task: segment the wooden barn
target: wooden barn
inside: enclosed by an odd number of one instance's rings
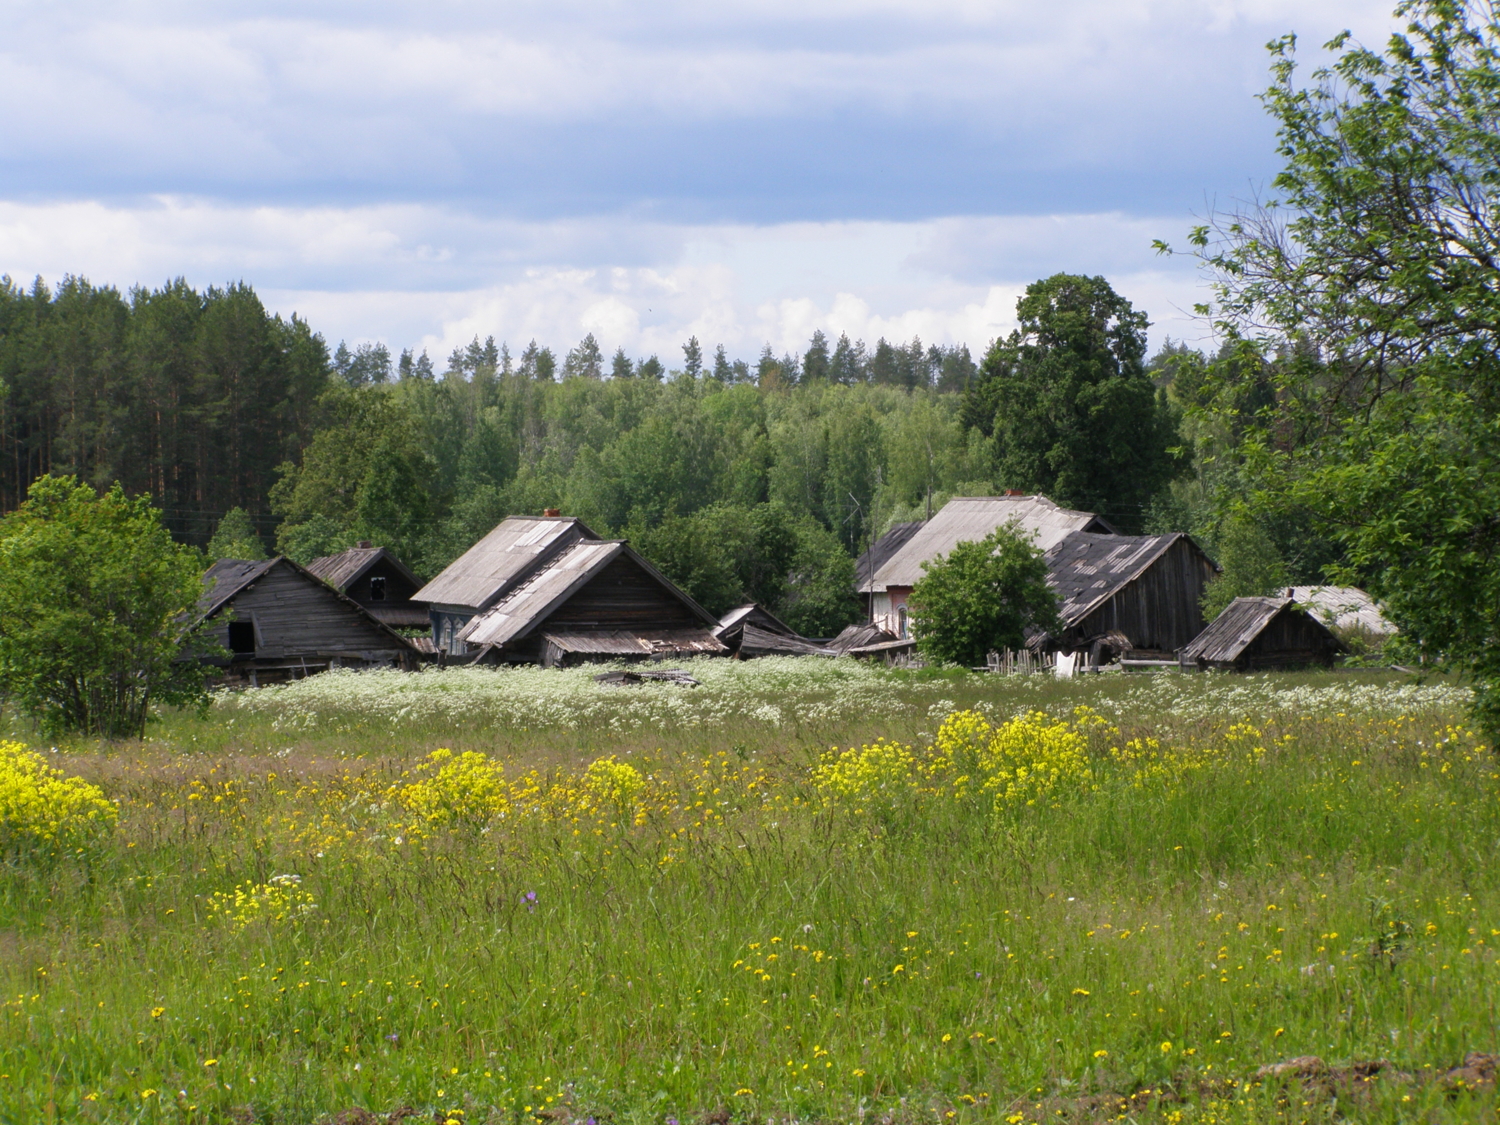
[[[280,557],[265,561],[219,560],[205,574],[200,620],[212,623],[208,635],[230,652],[229,658],[209,658],[210,663],[223,668],[222,682],[260,684],[295,679],[331,668],[416,667],[418,655],[408,642],[358,604],[291,560]]]
[[[879,547],[890,539],[895,548],[858,586],[858,592],[866,598],[870,622],[899,638],[910,637],[907,603],[913,586],[924,574],[922,564],[947,555],[958,543],[982,540],[999,528],[1012,523],[1046,552],[1075,532],[1112,533],[1115,529],[1096,514],[1063,509],[1044,496],[1010,493],[996,497],[961,497],[950,500],[930,520],[914,528],[907,524],[899,537],[895,529],[875,545]]]
[[[471,654],[463,635],[465,627],[479,614],[486,612],[579,541],[598,541],[598,537],[578,519],[546,515],[539,517],[509,517],[413,595],[412,600],[426,605],[435,648],[457,658]]]
[[[1187,534],[1175,533],[1151,536],[1128,536],[1075,532],[1058,541],[1046,555],[1050,583],[1057,594],[1064,631],[1058,635],[1033,638],[1032,647],[1073,653],[1086,651],[1092,664],[1106,663],[1107,652],[1136,659],[1168,660],[1203,631],[1205,623],[1200,604],[1204,591],[1219,569]]]
[[[314,559],[306,569],[365,608],[372,616],[394,628],[426,628],[431,624],[427,606],[411,600],[423,584],[400,559],[386,548],[375,547],[368,541],[362,541],[356,546],[338,554]]]
[[[719,622],[624,542],[580,538],[547,559],[454,634],[454,641],[477,651],[475,659],[489,662],[534,663],[552,667],[603,661],[727,654],[728,648],[712,634]]]
[[[1343,644],[1320,622],[1288,597],[1243,597],[1233,600],[1207,628],[1180,652],[1182,661],[1204,669],[1257,671],[1316,665],[1329,666],[1344,649]]]

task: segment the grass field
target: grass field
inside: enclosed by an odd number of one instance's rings
[[[170,715],[139,745],[39,744],[18,726],[10,732],[60,771],[98,786],[114,814],[53,783],[54,820],[32,834],[0,759],[3,880],[0,884],[0,1122],[373,1122],[404,1106],[435,1122],[966,1121],[1471,1121],[1494,1113],[1492,1089],[1445,1074],[1471,1051],[1496,1052],[1500,985],[1499,762],[1464,726],[1465,691],[1384,674],[1046,679],[877,670],[848,662],[695,663],[701,688],[597,686],[586,672],[494,671],[340,674],[221,699],[206,716]],[[1255,1078],[1262,1065],[1317,1055],[1333,1069],[1299,1080]]]

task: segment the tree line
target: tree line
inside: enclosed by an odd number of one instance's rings
[[[492,337],[454,349],[440,370],[427,354],[372,343],[332,348],[304,320],[271,315],[245,283],[197,291],[183,282],[125,293],[69,276],[57,288],[0,281],[0,506],[16,508],[33,480],[56,473],[150,497],[180,541],[246,553],[273,549],[303,561],[367,538],[392,547],[422,574],[434,574],[507,515],[557,507],[605,534],[625,535],[712,610],[759,599],[811,635],[828,635],[858,615],[852,577],[857,556],[892,523],[923,518],[952,495],[1020,488],[1104,513],[1125,531],[1146,527],[1190,459],[1176,454],[1178,413],[1145,357],[1145,319],[1102,280],[1061,275],[1033,285],[1020,310],[1022,327],[974,361],[967,347],[812,337],[803,351],[775,356],[768,345],[753,364],[689,339],[670,368],[658,357],[607,356],[591,334],[561,355],[531,340],[518,356]]]

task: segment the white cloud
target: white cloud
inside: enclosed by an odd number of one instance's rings
[[[382,339],[394,347],[417,345],[441,358],[456,344],[493,334],[519,348],[533,337],[561,351],[592,331],[604,346],[674,360],[689,334],[749,359],[768,341],[778,352],[800,348],[815,328],[866,340],[922,338],[929,343],[967,342],[975,350],[1013,325],[1014,300],[1028,282],[1059,270],[1103,274],[1158,322],[1155,336],[1192,330],[1183,313],[1197,298],[1191,268],[1154,257],[1148,240],[1186,223],[1111,215],[955,217],[912,223],[800,223],[761,226],[664,224],[607,217],[543,223],[492,220],[445,208],[410,205],[349,208],[240,207],[168,197],[129,207],[100,203],[0,204],[0,256],[18,282],[76,272],[100,284],[161,283],[179,273],[198,286],[248,279],[275,310],[300,313],[331,340]]]

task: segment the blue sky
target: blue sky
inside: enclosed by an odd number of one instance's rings
[[[1187,311],[1203,294],[1191,263],[1154,256],[1151,239],[1180,240],[1195,216],[1264,188],[1276,171],[1272,132],[1253,95],[1266,84],[1266,40],[1296,30],[1307,54],[1343,27],[1375,45],[1389,33],[1391,0],[1057,0],[1053,4],[964,0],[738,0],[712,4],[561,1],[525,3],[0,3],[0,67],[12,108],[0,121],[0,270],[19,280],[78,272],[101,284],[250,281],[275,310],[300,312],[328,337],[428,348],[437,359],[470,336],[494,334],[518,351],[533,336],[561,351],[592,330],[604,346],[676,361],[689,333],[741,356],[796,347],[814,330],[982,346],[1012,325],[1015,298],[1028,282],[1059,270],[1103,274],[1152,317],[1154,337],[1204,337]]]

